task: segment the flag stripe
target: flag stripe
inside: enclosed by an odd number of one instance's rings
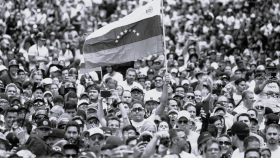
[[[97,37],[101,37],[102,36],[111,30],[122,26],[131,24],[144,19],[152,17],[156,15],[161,15],[160,12],[161,0],[153,0],[144,6],[140,7],[134,11],[130,14],[120,19],[119,20],[109,24],[110,25],[107,25],[94,32],[87,37],[86,40]]]
[[[103,50],[115,48],[132,43],[147,39],[162,34],[162,28],[161,23],[160,16],[156,15],[156,16],[145,19],[132,24],[131,24],[117,28],[114,29],[110,31],[103,36],[90,39],[86,40],[84,44],[84,54],[99,52]],[[123,35],[120,34],[123,33]]]
[[[124,45],[115,48],[104,50],[94,53],[84,54],[85,62],[87,68],[91,68],[100,66],[113,65],[127,62],[143,58],[144,57],[155,54],[163,54],[163,39],[162,35],[158,35],[147,39]]]

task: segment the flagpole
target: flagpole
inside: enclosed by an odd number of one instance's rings
[[[167,58],[166,49],[165,34],[164,19],[164,12],[163,7],[164,9],[163,4],[163,0],[161,0],[161,5],[162,17],[162,21],[163,35],[164,50],[165,62],[165,66],[166,72],[165,72],[166,74],[168,70],[167,67]]]

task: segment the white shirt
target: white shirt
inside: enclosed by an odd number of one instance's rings
[[[71,50],[67,49],[66,50],[63,54],[62,49],[59,53],[59,57],[58,60],[60,61],[61,60],[65,62],[65,66],[69,66],[70,64],[70,60],[74,58]]]
[[[234,109],[235,112],[239,114],[243,113],[247,113],[248,109],[242,104],[244,103],[240,103],[240,105]]]
[[[134,81],[132,85],[128,85],[127,81],[126,80],[121,83],[118,84],[121,85],[125,91],[126,90],[131,91],[131,90],[133,87],[137,87],[143,90],[143,89],[142,85]]]
[[[162,94],[163,93],[156,90],[157,89],[153,89],[145,92],[144,101],[150,100],[152,96],[153,100],[161,99],[160,98]]]
[[[193,131],[189,131],[189,135],[187,135],[189,141],[191,145],[192,146],[197,146],[197,140],[200,134],[197,133]]]
[[[147,121],[152,121],[153,123],[155,116],[155,114],[151,114],[151,116],[149,118],[145,119],[144,120],[140,122],[136,122],[132,120],[131,121],[132,126],[134,126],[136,128],[137,132],[141,133],[140,132],[140,130],[143,124]]]
[[[232,154],[231,158],[244,158],[244,152],[240,152],[239,148],[238,148],[235,150],[234,151]]]
[[[279,158],[280,152],[280,148],[278,146],[278,149],[274,151],[271,151],[271,158]]]
[[[116,71],[112,77],[109,73],[108,73],[104,75],[103,80],[104,83],[106,79],[110,77],[111,78],[117,81],[118,83],[118,84],[123,82],[123,75],[121,73],[117,72]]]
[[[41,60],[46,57],[49,57],[49,53],[47,48],[44,46],[40,47],[38,46],[37,48],[37,44],[35,44],[29,48],[28,53],[29,56],[35,56],[37,60]],[[45,70],[46,68],[46,64],[44,62],[40,62],[39,67],[41,69]],[[31,70],[35,68],[35,63],[30,62],[29,69]]]

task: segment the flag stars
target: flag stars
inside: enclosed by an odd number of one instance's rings
[[[127,30],[123,31],[126,33],[127,33]]]
[[[120,37],[121,36],[117,36],[118,40]]]
[[[137,31],[133,30],[134,33]]]
[[[131,32],[131,29],[128,31]]]
[[[116,40],[115,43],[118,43],[118,40]]]
[[[123,32],[121,32],[120,35],[123,35]]]
[[[141,33],[136,33],[137,36],[141,35],[139,34]]]

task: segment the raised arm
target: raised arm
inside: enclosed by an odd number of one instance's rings
[[[98,104],[98,112],[97,113],[100,124],[104,127],[106,126],[106,121],[104,115],[103,107],[103,103],[102,102],[104,98],[99,95]]]
[[[159,115],[163,113],[165,109],[166,105],[167,107],[168,95],[168,84],[170,81],[170,74],[166,73],[164,77],[163,89],[162,94],[160,100],[160,104],[157,108],[155,112],[155,115]]]

